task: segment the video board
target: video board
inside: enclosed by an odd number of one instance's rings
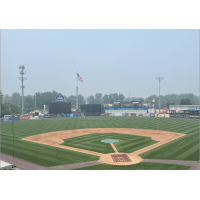
[[[67,114],[71,114],[71,103],[61,102],[57,102],[55,103],[49,103],[49,114],[60,114],[62,113]]]

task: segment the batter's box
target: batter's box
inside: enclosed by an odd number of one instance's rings
[[[110,156],[112,157],[112,158],[114,162],[132,162],[130,158],[125,154],[115,154]]]

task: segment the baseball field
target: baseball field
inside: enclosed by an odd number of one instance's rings
[[[1,152],[5,154],[13,156],[50,169],[55,169],[60,166],[66,166],[74,164],[74,169],[89,170],[181,170],[186,170],[191,167],[190,163],[194,163],[194,161],[199,161],[199,120],[160,118],[130,117],[78,117],[76,118],[65,118],[33,120],[9,122],[1,124]],[[85,167],[80,167],[82,163],[92,163],[92,161],[98,161],[93,165]]]

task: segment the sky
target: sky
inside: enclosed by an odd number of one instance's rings
[[[175,30],[165,29],[106,29],[29,29],[3,29],[1,32],[1,89],[3,93],[10,95],[15,92],[21,93],[20,87],[21,83],[18,77],[20,77],[18,66],[24,64],[26,69],[26,76],[24,95],[33,95],[37,92],[45,92],[54,90],[67,96],[76,95],[76,69],[83,79],[83,82],[78,82],[79,93],[86,97],[100,93],[104,94],[120,93],[128,97],[130,92],[130,97],[141,97],[145,98],[154,94],[159,95],[159,85],[156,77],[160,76],[165,78],[161,83],[161,95],[171,94],[192,93],[199,96],[199,30],[195,29],[179,29]]]

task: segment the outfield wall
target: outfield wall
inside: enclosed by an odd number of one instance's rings
[[[106,114],[107,113],[146,113],[148,112],[148,108],[104,108]]]

